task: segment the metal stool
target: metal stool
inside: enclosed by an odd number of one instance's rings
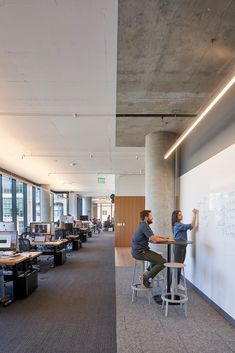
[[[185,264],[173,262],[169,262],[164,264],[165,267],[171,271],[172,279],[171,287],[170,292],[167,292],[167,272],[166,270],[165,275],[163,289],[161,297],[162,299],[162,308],[164,308],[164,304],[166,304],[165,311],[165,316],[169,315],[168,314],[168,304],[180,304],[180,308],[184,303],[185,315],[186,317],[187,315],[187,302],[188,300],[186,283],[184,270]],[[185,290],[179,292],[179,289],[177,289],[177,277],[178,269],[181,269],[182,274],[183,278],[183,282]]]
[[[152,292],[152,288],[146,288],[143,284],[143,274],[145,271],[145,261],[141,260],[135,260],[134,270],[133,275],[131,289],[132,287],[132,302],[134,302],[134,297],[137,297],[137,294],[140,292],[146,293],[147,294],[149,305],[151,301]],[[137,278],[137,274],[138,272],[138,276]]]

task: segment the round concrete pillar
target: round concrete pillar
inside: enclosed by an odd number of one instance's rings
[[[175,164],[174,155],[165,160],[164,159],[164,155],[169,148],[175,141],[176,137],[175,133],[159,131],[161,132],[154,132],[147,135],[145,139],[145,208],[151,210],[154,217],[153,223],[151,227],[153,230],[154,234],[169,236],[172,235],[171,222],[171,214],[175,207]]]
[[[92,198],[90,197],[83,197],[82,200],[82,214],[84,215],[88,215],[89,220],[91,218],[91,214]]]
[[[41,221],[44,222],[50,222],[51,220],[51,216],[50,199],[50,185],[46,184],[40,186],[43,188],[41,190]]]

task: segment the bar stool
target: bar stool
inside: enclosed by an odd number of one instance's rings
[[[142,292],[147,294],[148,302],[150,305],[152,293],[152,288],[146,288],[143,284],[143,274],[145,271],[145,261],[143,260],[135,260],[134,270],[133,275],[131,288],[132,290],[132,302],[134,302],[134,297],[137,297],[138,293]]]
[[[176,304],[174,305],[180,304],[180,308],[184,303],[185,315],[186,317],[187,315],[187,302],[188,300],[186,283],[184,270],[185,264],[173,262],[169,262],[164,264],[165,267],[171,272],[172,280],[170,292],[167,291],[167,272],[166,270],[165,275],[163,289],[161,297],[162,299],[162,309],[166,303],[165,312],[165,316],[169,315],[168,314],[168,304]],[[177,277],[178,269],[181,269],[181,273],[183,278],[183,283],[185,290],[180,292],[178,288],[177,290]]]

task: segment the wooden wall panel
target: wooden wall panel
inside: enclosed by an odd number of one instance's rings
[[[133,232],[140,220],[139,215],[140,211],[144,209],[145,205],[145,196],[115,196],[115,247],[130,247],[131,243],[131,239]]]

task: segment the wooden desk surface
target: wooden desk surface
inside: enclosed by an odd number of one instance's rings
[[[20,253],[20,255],[13,257],[11,255],[7,256],[0,256],[0,264],[9,265],[15,265],[20,263],[28,259],[32,259],[37,257],[41,255],[43,253],[41,252],[22,252],[24,253]]]
[[[51,246],[58,246],[68,242],[68,240],[66,239],[60,239],[62,240],[51,241],[39,242],[31,241],[31,245],[36,245]]]

